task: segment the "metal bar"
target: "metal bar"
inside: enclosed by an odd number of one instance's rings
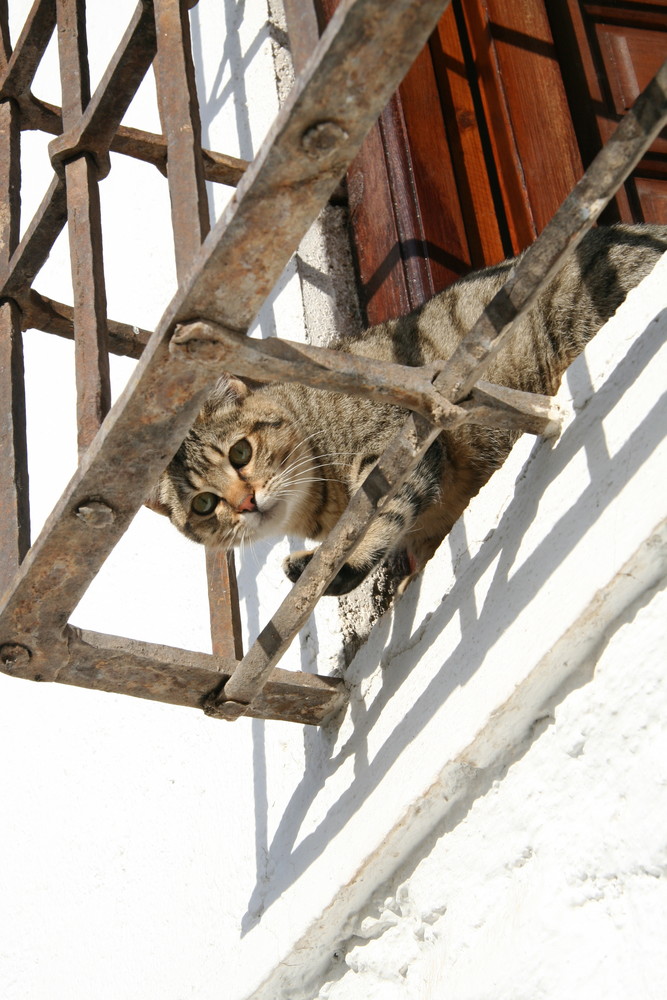
[[[567,414],[557,402],[556,398],[536,393],[527,393],[479,379],[467,399],[456,406],[467,414],[466,421],[473,424],[519,431],[547,437],[554,437],[560,435]]]
[[[208,204],[201,150],[201,130],[192,57],[189,18],[186,0],[156,0],[155,14],[158,49],[154,65],[159,109],[162,127],[167,143],[167,173],[169,184],[177,273],[180,282],[187,274],[210,228]],[[215,654],[242,656],[241,625],[233,557],[207,550],[206,562],[212,646]]]
[[[206,548],[206,557],[208,592],[211,629],[212,648],[215,655],[226,659],[231,658],[238,662],[243,657],[242,633],[235,565],[235,559],[233,550],[226,551],[218,549]]]
[[[172,339],[172,350],[191,354],[195,362],[208,367],[212,377],[221,370],[267,382],[297,382],[318,389],[363,396],[418,412],[441,429],[452,429],[466,422],[550,435],[558,432],[559,412],[549,397],[486,384],[487,392],[475,395],[462,407],[454,406],[433,386],[437,376],[447,365],[447,361],[435,362],[426,366],[410,367],[276,338],[260,340],[236,333],[214,324],[198,322],[179,326]]]
[[[0,297],[13,297],[30,285],[48,257],[54,242],[64,226],[67,218],[66,195],[64,177],[55,176],[29,226],[7,265],[0,274]]]
[[[7,300],[0,304],[0,593],[4,592],[28,550],[30,543],[25,397],[22,342],[19,310],[14,302]],[[20,145],[19,112],[13,100],[5,100],[0,105],[0,200],[3,206],[0,216],[0,266],[6,267],[18,241],[20,218]],[[11,56],[9,37],[7,4],[3,3],[0,8],[0,65],[5,68]]]
[[[202,247],[192,271],[170,304],[119,401],[115,404],[20,569],[13,588],[0,609],[0,642],[34,644],[34,666],[44,678],[54,676],[45,642],[61,629],[92,579],[184,437],[208,390],[211,379],[186,361],[169,354],[168,345],[176,323],[201,316],[241,330],[249,325],[296,247],[358,149],[368,129],[432,30],[444,5],[434,0],[417,4],[402,0],[387,6],[384,0],[343,0],[280,113],[258,155],[242,179],[236,195]],[[91,499],[100,506],[91,518]]]
[[[35,0],[18,39],[11,57],[6,62],[0,76],[0,98],[12,97],[18,100],[29,91],[39,63],[47,47],[56,24],[56,9],[53,0]]]
[[[667,62],[637,101],[541,235],[514,268],[505,286],[498,292],[434,384],[452,401],[467,394],[490,362],[502,339],[508,335],[514,322],[526,310],[594,222],[667,121]],[[420,416],[413,413],[376,464],[331,533],[317,551],[305,571],[218,696],[211,698],[205,709],[208,714],[226,717],[225,699],[232,701],[230,716],[237,717],[262,687],[272,668],[307,619],[313,607],[351,551],[369,529],[372,515],[381,510],[383,503],[401,487],[439,432]]]
[[[49,651],[55,679],[59,682],[101,691],[120,693],[176,705],[200,708],[212,689],[217,689],[230,675],[236,665],[235,660],[222,660],[216,656],[120,638],[68,626]],[[251,712],[260,718],[279,719],[313,725],[323,724],[346,703],[346,691],[340,679],[276,669]],[[25,645],[0,645],[0,665],[4,672],[14,677],[44,681],[35,659]]]
[[[110,151],[133,157],[152,164],[165,176],[167,171],[167,145],[163,136],[120,124],[110,146]],[[61,109],[27,93],[17,98],[21,113],[21,130],[36,129],[58,136],[62,133],[62,120]],[[205,179],[212,182],[220,183],[230,186],[236,186],[248,165],[248,161],[222,153],[205,149],[201,149]]]
[[[315,5],[311,3],[303,3],[299,0],[283,0],[283,4],[289,41],[289,47],[295,75],[299,74],[305,66],[319,39],[319,35]]]
[[[186,0],[156,0],[155,7],[156,30],[159,42],[154,67],[160,116],[163,132],[167,141],[167,173],[169,184],[178,281],[183,280],[210,228],[208,206],[201,150],[201,130],[192,57],[188,11]]]
[[[93,154],[98,162],[99,176],[104,177],[109,170],[108,151],[118,127],[152,61],[156,51],[155,24],[152,0],[140,0],[128,27],[84,113],[75,125],[49,144],[49,151],[54,167],[85,152]]]
[[[38,329],[70,340],[74,340],[74,312],[73,307],[50,299],[31,288],[14,296],[21,312],[21,326],[24,331],[28,329]],[[108,347],[110,352],[116,355],[139,359],[151,335],[150,331],[112,320],[107,320]]]
[[[216,328],[216,336],[222,335],[222,344],[229,337],[234,345],[230,352],[222,351],[210,363],[216,372],[221,368],[262,381],[298,381],[313,387],[369,396],[415,410],[443,427],[452,427],[466,422],[507,428],[544,436],[557,435],[563,417],[551,397],[522,392],[480,381],[472,391],[470,399],[443,412],[443,398],[433,389],[432,380],[443,365],[414,368],[381,363],[336,351],[275,338],[260,341]],[[20,309],[22,330],[38,329],[70,340],[74,340],[73,307],[52,300],[31,289],[15,297]],[[139,360],[151,335],[149,331],[108,319],[109,352]],[[285,365],[278,360],[284,350],[286,359],[295,351],[294,360]],[[377,377],[377,393],[370,380]],[[353,364],[352,371],[347,368],[349,358]],[[253,353],[245,355],[246,346]],[[191,324],[201,328],[205,324]]]
[[[19,311],[15,303],[8,299],[0,305],[0,594],[6,590],[30,546],[30,532],[24,375]],[[6,107],[2,104],[0,111],[0,119]]]
[[[77,417],[79,453],[86,449],[94,437],[111,405],[110,379],[106,324],[106,297],[103,264],[101,214],[95,163],[91,155],[83,154],[65,164],[69,239],[74,302],[75,362],[77,393]],[[58,37],[63,101],[63,121],[65,128],[74,127],[83,114],[90,98],[85,21],[85,0],[57,0]]]

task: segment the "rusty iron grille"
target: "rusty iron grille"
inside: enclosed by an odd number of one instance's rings
[[[2,427],[0,481],[0,666],[6,674],[34,680],[55,681],[204,709],[208,715],[231,720],[243,715],[321,725],[344,705],[346,696],[341,679],[283,671],[275,665],[387,498],[398,490],[442,428],[468,421],[516,428],[538,434],[558,433],[558,414],[552,400],[506,390],[480,380],[486,367],[521,315],[563,263],[667,121],[667,63],[663,67],[442,371],[377,363],[280,339],[250,340],[245,333],[306,232],[337,185],[366,134],[417,55],[447,4],[440,0],[344,0],[302,70],[253,163],[202,149],[188,21],[192,0],[141,0],[96,91],[91,96],[86,52],[84,0],[36,0],[12,52],[6,0],[0,4],[2,27],[0,185],[1,189],[0,400]],[[70,615],[184,435],[221,368],[264,380],[296,381],[396,403],[413,411],[326,541],[246,655],[242,652],[233,555],[207,552],[213,651],[211,655],[110,636],[70,626]],[[110,150],[151,162],[168,176],[179,288],[153,334],[107,319],[98,184],[110,170]],[[79,467],[38,538],[30,544],[21,330],[33,327],[75,340]],[[49,147],[54,176],[36,213],[20,241],[20,131],[34,127],[54,135]],[[30,286],[67,221],[75,297],[71,307],[41,296]],[[151,63],[155,69],[162,135],[154,135],[119,124]],[[34,74],[57,25],[63,108],[37,100],[30,92]],[[110,410],[109,351],[139,359],[136,369],[119,401]],[[205,180],[238,185],[235,198],[209,233]],[[295,15],[289,25],[302,30]]]

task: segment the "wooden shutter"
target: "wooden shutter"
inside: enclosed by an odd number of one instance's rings
[[[667,58],[667,0],[655,0],[651,2],[593,3],[576,0],[561,0],[547,5],[558,50],[561,68],[582,157],[586,166],[613,131],[617,123]],[[605,220],[643,221],[667,224],[667,133],[663,132],[617,195],[605,216]]]
[[[353,242],[356,252],[362,304],[369,324],[409,311],[469,270],[497,262],[532,244],[622,116],[665,57],[665,0],[658,3],[586,4],[573,0],[454,0],[347,173]],[[665,155],[661,139],[648,154],[605,218],[663,220]],[[323,20],[330,16],[338,0],[318,0]],[[604,71],[609,83],[599,82]]]

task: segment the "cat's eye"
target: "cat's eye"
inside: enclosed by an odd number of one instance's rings
[[[191,502],[191,510],[198,515],[205,516],[211,514],[217,506],[220,500],[219,496],[211,492],[204,492],[195,496]]]
[[[229,460],[233,467],[239,469],[247,464],[252,456],[252,447],[249,441],[244,438],[232,445],[229,451]]]

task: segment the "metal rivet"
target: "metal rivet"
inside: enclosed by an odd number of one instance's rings
[[[5,644],[0,647],[0,660],[7,671],[10,672],[15,668],[21,668],[27,665],[32,655],[31,651],[25,646],[18,644]]]
[[[101,528],[110,525],[115,520],[115,513],[109,506],[100,501],[90,500],[79,506],[76,511],[76,516],[80,519],[87,525],[94,528]]]
[[[311,126],[303,133],[301,140],[302,147],[308,156],[315,158],[324,157],[338,147],[350,137],[344,128],[332,121],[324,121]]]

